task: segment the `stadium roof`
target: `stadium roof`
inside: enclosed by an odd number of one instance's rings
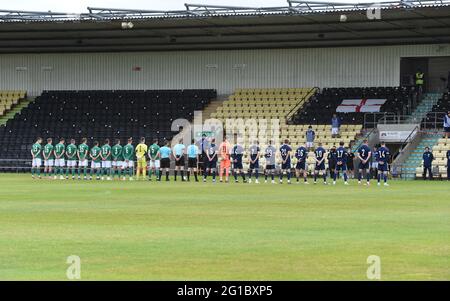
[[[289,0],[286,7],[255,8],[186,4],[186,10],[174,11],[158,11],[100,8],[88,8],[89,13],[79,14],[71,14],[50,12],[0,11],[0,53],[98,52],[109,51],[151,51],[273,48],[332,47],[352,46],[450,43],[450,0],[401,1],[363,4],[347,3],[331,3]],[[380,7],[381,19],[368,19],[367,10],[375,7]],[[133,22],[133,28],[122,27],[122,22]],[[348,17],[344,22],[340,17],[343,13]]]

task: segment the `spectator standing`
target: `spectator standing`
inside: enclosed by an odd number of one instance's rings
[[[432,162],[434,159],[434,157],[428,146],[427,148],[426,146],[425,151],[423,154],[423,163],[424,167],[423,174],[423,178],[425,181],[427,174],[427,170],[428,172],[430,181],[431,180],[433,179],[432,168]]]
[[[444,114],[444,122],[443,127],[444,125],[444,130],[445,138],[448,139],[450,135],[450,112],[449,110],[445,116]]]
[[[415,81],[416,91],[420,94],[422,94],[424,91],[424,74],[421,69],[418,69],[415,75]]]
[[[310,152],[313,149],[314,145],[315,136],[315,132],[313,130],[311,125],[310,124],[306,133],[306,147]]]
[[[336,114],[333,114],[333,116],[331,120],[331,124],[332,130],[331,129],[332,138],[340,137],[339,136],[340,125],[340,121]]]

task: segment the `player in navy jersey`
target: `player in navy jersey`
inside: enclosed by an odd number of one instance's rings
[[[260,151],[259,142],[255,141],[253,145],[250,146],[249,151],[249,164],[249,178],[248,182],[250,183],[252,182],[251,178],[253,171],[255,174],[255,183],[258,184],[259,182],[258,177],[259,179],[259,165]]]
[[[243,164],[242,159],[244,154],[244,150],[242,146],[238,143],[237,142],[237,137],[235,136],[236,145],[233,146],[231,154],[231,158],[233,163],[233,173],[235,180],[236,184],[238,181],[238,175],[239,173],[242,177],[244,184],[246,181],[245,174],[243,171]]]
[[[334,175],[336,166],[337,158],[336,148],[337,147],[333,146],[328,153],[327,157],[328,161],[328,167],[330,175],[330,178],[334,178]]]
[[[373,178],[376,179],[377,179],[378,175],[378,147],[376,146],[374,146],[372,153],[371,171],[371,175],[373,175]]]
[[[344,182],[345,185],[348,185],[347,168],[347,162],[348,154],[346,149],[344,146],[344,142],[339,142],[339,146],[336,150],[336,164],[333,181],[333,185],[337,184],[336,183],[336,179],[338,176],[340,171],[342,170],[343,174]]]
[[[299,183],[300,174],[301,175],[303,175],[304,180],[304,184],[309,184],[307,180],[306,160],[307,160],[308,155],[308,151],[304,145],[303,145],[299,147],[298,147],[295,153],[295,156],[297,160],[296,167],[295,165],[297,183]]]
[[[368,141],[366,138],[358,150],[358,158],[360,161],[358,169],[359,173],[358,174],[358,184],[361,184],[362,177],[364,172],[366,177],[367,183],[367,185],[370,185],[370,163],[372,154],[371,150],[368,145]]]
[[[288,184],[291,184],[291,153],[292,149],[289,145],[289,140],[285,139],[283,144],[280,148],[280,153],[282,161],[281,168],[281,170],[279,180],[280,184],[284,183],[283,182],[283,175],[287,173]]]
[[[326,180],[327,176],[325,165],[325,156],[326,152],[324,148],[322,147],[322,143],[319,143],[317,148],[316,148],[314,152],[315,156],[315,161],[314,180],[314,184],[318,183],[317,182],[317,176],[320,172],[322,175],[324,180],[324,184],[327,184]]]
[[[380,149],[379,147],[377,151],[378,163],[378,186],[380,186],[381,177],[383,176],[384,182],[384,186],[390,186],[387,182],[388,168],[388,164],[390,157],[390,152],[388,148],[386,146],[384,142],[383,143],[382,141]]]
[[[210,172],[212,174],[213,182],[217,180],[216,179],[217,157],[218,147],[215,142],[215,138],[214,137],[206,150],[207,162],[208,163],[206,171],[204,174],[203,181],[206,182],[207,177]]]

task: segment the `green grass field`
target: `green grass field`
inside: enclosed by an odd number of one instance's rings
[[[81,257],[81,280],[366,280],[367,258],[370,254],[381,256],[381,280],[450,280],[450,182],[392,181],[390,187],[358,186],[354,180],[349,187],[340,182],[336,186],[312,185],[231,184],[209,183],[104,182],[32,180],[29,175],[0,174],[0,280],[66,280],[67,258],[70,254]]]

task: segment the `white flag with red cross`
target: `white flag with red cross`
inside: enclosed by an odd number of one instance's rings
[[[337,107],[336,112],[341,113],[357,113],[361,112],[362,113],[369,112],[371,113],[376,112],[380,112],[382,106],[386,101],[386,99],[371,99],[365,98],[363,99],[344,99],[341,104]]]

